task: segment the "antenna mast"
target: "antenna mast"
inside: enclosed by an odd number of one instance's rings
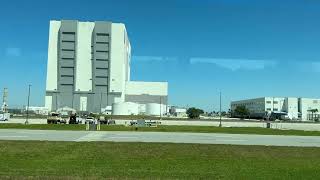
[[[7,105],[8,97],[8,88],[4,88],[3,95],[3,101],[2,110],[5,114],[8,110],[8,103]]]

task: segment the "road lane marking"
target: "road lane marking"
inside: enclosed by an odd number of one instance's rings
[[[214,137],[221,138],[235,138],[237,137],[232,137],[231,135],[229,136],[216,136]]]
[[[43,135],[48,133],[33,132],[18,132],[17,133],[22,134],[26,134],[39,135]]]
[[[29,136],[12,136],[6,135],[8,136],[0,136],[0,138],[24,138]]]
[[[233,139],[235,140],[229,139],[231,140],[225,139],[227,140],[215,140],[217,141],[221,141],[230,142],[234,141],[237,142],[241,142],[246,141],[248,140],[237,139]]]
[[[74,141],[97,141],[102,140],[102,137],[106,134],[100,133],[92,133],[94,132],[90,133],[79,138]]]
[[[114,136],[112,137],[106,137],[108,140],[108,138],[112,138],[116,139],[117,138],[122,139],[120,138],[127,139],[138,139],[138,137],[122,137],[124,136],[120,137]]]

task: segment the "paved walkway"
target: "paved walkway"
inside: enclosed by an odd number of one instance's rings
[[[291,129],[296,130],[315,131],[320,131],[320,123],[278,123],[274,122],[271,124],[271,128],[276,129]],[[162,125],[174,125],[193,126],[219,126],[219,121],[201,120],[162,120],[160,121]],[[223,127],[258,127],[265,128],[267,123],[263,122],[241,121],[240,121],[223,121],[222,123]],[[25,123],[25,119],[18,119],[14,118],[7,121],[0,121],[0,125],[2,123],[19,123],[23,124]],[[47,123],[46,119],[30,119],[29,122],[31,124],[45,124]],[[116,120],[116,124],[118,125],[122,125],[129,124],[131,120]],[[231,120],[233,119],[228,119]]]
[[[288,146],[311,147],[320,147],[320,137],[314,136],[290,136],[268,135],[258,135],[236,134],[208,133],[190,133],[168,132],[135,132],[101,131],[70,131],[38,130],[7,129],[6,129],[0,129],[0,140],[29,140],[52,141],[74,141],[78,142],[95,141],[131,142],[153,142],[176,143],[187,143],[210,144],[222,144],[245,145],[255,145],[278,146]]]

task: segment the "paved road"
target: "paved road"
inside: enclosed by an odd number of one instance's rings
[[[286,136],[264,135],[229,134],[215,133],[188,133],[166,132],[129,132],[107,131],[92,132],[84,131],[70,131],[38,130],[7,129],[0,129],[0,140],[30,140],[53,141],[74,141],[78,142],[95,141],[131,142],[157,142],[180,143],[188,143],[211,144],[222,144],[245,145],[256,145],[279,146],[289,146],[312,147],[320,147],[320,137],[314,136]]]
[[[270,128],[277,129],[291,129],[296,130],[315,131],[320,131],[320,123],[272,123]],[[188,120],[162,120],[160,121],[162,125],[173,125],[194,126],[219,126],[219,122],[217,121],[201,120],[192,121]],[[223,127],[259,127],[264,128],[266,127],[266,123],[261,122],[239,121],[232,121],[228,120],[230,121],[223,121],[222,123]],[[23,124],[25,123],[25,119],[17,119],[13,118],[8,121],[4,122],[5,121],[0,121],[0,125],[2,123],[19,123]],[[46,119],[30,119],[29,122],[31,124],[47,124]],[[131,120],[116,120],[116,124],[121,125],[129,124]]]

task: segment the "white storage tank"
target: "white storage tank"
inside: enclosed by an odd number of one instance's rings
[[[138,115],[139,113],[139,104],[131,102],[124,102],[122,103],[114,103],[112,109],[112,114],[115,115]]]
[[[127,102],[127,107],[129,115],[138,115],[139,113],[139,104],[131,102]]]
[[[146,104],[139,104],[139,114],[146,114]]]
[[[128,109],[128,104],[126,103],[113,103],[112,108],[112,115],[130,115]]]
[[[164,114],[166,113],[166,106],[163,104],[152,103],[148,103],[147,105],[146,103],[146,114],[149,115],[156,116],[160,116],[160,112],[162,116]]]

